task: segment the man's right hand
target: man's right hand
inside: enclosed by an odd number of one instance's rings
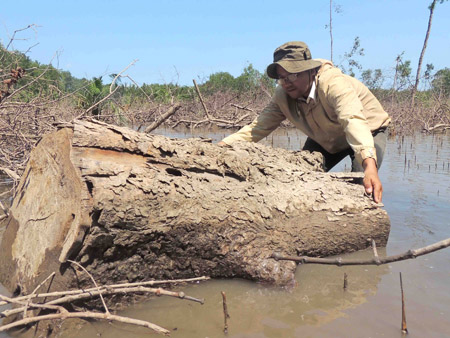
[[[217,143],[219,146],[228,146],[228,144],[224,143],[226,142],[220,141]]]

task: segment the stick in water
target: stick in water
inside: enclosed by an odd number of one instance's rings
[[[408,332],[406,323],[405,306],[404,295],[402,281],[402,275],[400,271],[400,284],[401,290],[402,308],[402,315],[401,332],[407,334]]]
[[[228,332],[228,328],[227,319],[230,318],[227,308],[226,296],[225,292],[221,291],[223,302],[224,320],[224,333],[227,334]]]

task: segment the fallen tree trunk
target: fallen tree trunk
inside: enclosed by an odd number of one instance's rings
[[[71,269],[68,260],[75,260],[84,266],[99,284],[123,281],[180,278],[208,275],[214,277],[239,277],[282,285],[293,282],[296,264],[288,261],[276,261],[270,257],[274,251],[291,255],[326,256],[363,249],[370,245],[368,238],[375,240],[378,246],[385,246],[390,228],[387,213],[364,195],[363,186],[353,183],[353,175],[322,173],[322,156],[315,153],[287,151],[250,143],[235,144],[232,148],[221,147],[201,139],[176,140],[156,135],[148,135],[99,122],[76,121],[43,138],[33,151],[14,197],[0,248],[0,282],[13,292],[28,293],[51,273],[56,272],[52,290],[92,286],[89,278]]]

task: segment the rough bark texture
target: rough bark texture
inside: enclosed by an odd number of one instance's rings
[[[239,143],[230,148],[221,147],[201,139],[169,139],[162,136],[142,134],[128,129],[96,122],[77,121],[42,139],[33,151],[15,196],[0,249],[0,281],[12,291],[19,288],[22,293],[28,293],[52,272],[58,272],[51,289],[91,285],[88,277],[71,269],[66,259],[78,260],[101,285],[111,282],[190,277],[204,275],[215,277],[239,277],[283,285],[293,283],[295,263],[268,258],[275,251],[290,255],[326,256],[367,248],[367,238],[374,238],[378,246],[385,246],[390,228],[387,213],[364,195],[362,186],[354,183],[351,175],[323,173],[321,167],[322,155],[276,149],[253,143]]]

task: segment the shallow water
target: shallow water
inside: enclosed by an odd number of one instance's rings
[[[409,337],[450,337],[450,249],[448,248],[419,258],[380,266],[365,266],[343,267],[312,265],[299,266],[296,275],[298,286],[291,291],[261,285],[243,280],[215,280],[187,286],[183,291],[188,295],[205,299],[204,305],[174,298],[161,297],[136,305],[120,314],[149,321],[172,331],[171,337],[223,337],[223,315],[221,290],[226,293],[229,313],[231,317],[228,322],[228,337],[401,337],[401,302],[398,272],[402,272]],[[383,201],[391,219],[391,232],[387,248],[380,250],[380,255],[392,255],[428,245],[450,237],[450,135],[416,135],[415,137],[395,138],[389,140],[380,176],[384,186]],[[149,331],[121,324],[89,323],[81,331],[74,333],[73,337],[146,337]],[[279,130],[262,143],[298,151],[306,138],[294,130]],[[171,137],[207,137],[216,142],[229,132],[209,133],[198,131],[193,135],[189,131],[175,133],[161,129],[156,131]],[[372,257],[371,249],[347,255],[346,257]],[[350,166],[348,159],[332,171],[347,170]],[[343,292],[343,274],[348,274],[348,290]]]

